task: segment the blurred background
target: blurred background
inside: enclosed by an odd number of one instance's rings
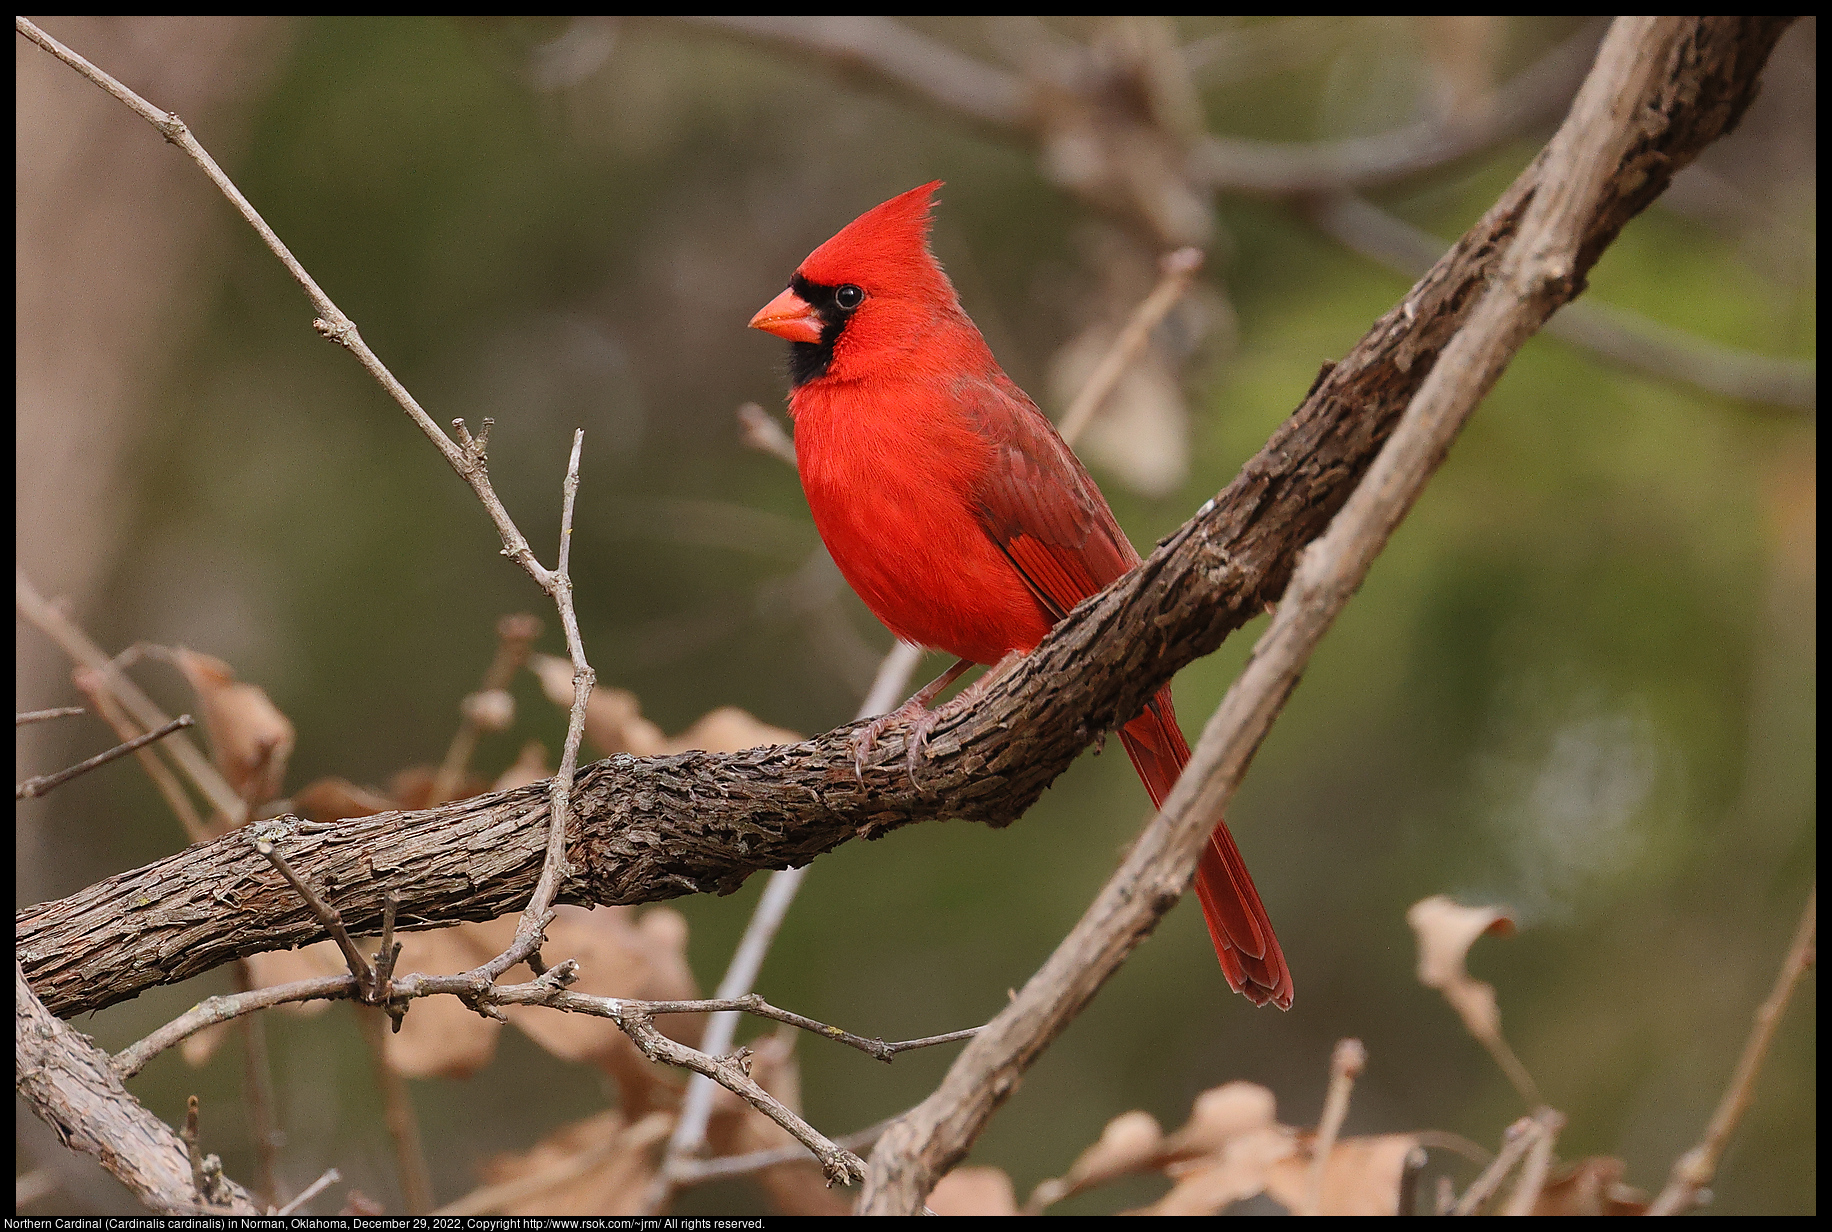
[[[1057,415],[1175,245],[1202,245],[1209,263],[1080,450],[1142,551],[1229,482],[1311,384],[1509,184],[1557,123],[1603,29],[1562,18],[799,21],[48,19],[44,28],[185,120],[436,421],[493,419],[492,477],[510,512],[549,563],[571,430],[586,429],[573,564],[584,641],[602,683],[628,689],[667,733],[724,704],[806,734],[850,720],[891,640],[826,562],[791,468],[741,443],[735,407],[783,408],[784,345],[743,327],[809,250],[865,208],[925,180],[944,179],[933,246],[1008,373]],[[972,1153],[1029,1192],[1131,1108],[1180,1125],[1198,1091],[1238,1078],[1269,1085],[1288,1124],[1315,1124],[1334,1041],[1357,1035],[1370,1051],[1346,1132],[1448,1129],[1490,1146],[1523,1108],[1502,1074],[1414,972],[1406,906],[1434,892],[1512,908],[1522,931],[1474,950],[1523,1063],[1569,1121],[1559,1153],[1616,1155],[1649,1191],[1702,1132],[1815,878],[1816,25],[1801,21],[1776,48],[1754,109],[1606,252],[1581,300],[1516,360],[1317,655],[1230,813],[1297,978],[1291,1013],[1256,1012],[1224,986],[1193,903],[1182,904],[1031,1073]],[[499,548],[478,502],[368,375],[313,332],[303,295],[186,158],[72,71],[17,40],[16,545],[21,569],[110,652],[142,640],[206,651],[264,689],[298,728],[287,789],[330,775],[370,785],[442,756],[506,613],[536,611],[564,654],[549,605]],[[1149,811],[1129,764],[1112,749],[1085,757],[1015,826],[916,825],[817,861],[758,985],[770,1001],[864,1034],[903,1039],[983,1022],[1038,965],[1090,901]],[[475,1076],[413,1083],[439,1201],[472,1188],[482,1162],[616,1102],[613,1088],[511,1031]],[[267,1024],[290,1193],[330,1166],[391,1206],[399,1193],[360,1036],[342,1013]],[[18,809],[16,902],[54,898],[182,847],[183,836],[143,774],[125,761]],[[1815,998],[1810,976],[1787,1017],[1716,1189],[1718,1212],[1797,1214],[1815,1208]],[[904,1055],[893,1067],[811,1039],[798,1044],[806,1115],[831,1135],[895,1114],[934,1087],[955,1049]],[[239,1179],[251,1171],[234,1048],[195,1071],[169,1053],[131,1085],[168,1122],[201,1093],[209,1146]],[[679,899],[699,986],[716,985],[763,879],[731,897]],[[133,1209],[22,1117],[19,1170],[52,1169],[60,1187],[24,1212]],[[79,1028],[117,1049],[229,981],[222,970],[83,1019]],[[565,720],[524,673],[514,730],[485,737],[475,766],[490,778],[534,738],[557,755]],[[21,729],[17,776],[50,772],[115,742],[94,718]],[[1264,625],[1258,620],[1175,681],[1185,729],[1197,733]],[[16,636],[18,709],[78,702],[62,654],[23,621]],[[758,1190],[736,1181],[686,1192],[679,1212],[766,1210]],[[1139,1179],[1057,1208],[1099,1214],[1149,1202],[1165,1183]],[[172,711],[195,707],[177,672],[150,662],[135,674]]]

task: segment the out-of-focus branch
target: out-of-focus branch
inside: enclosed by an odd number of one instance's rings
[[[41,595],[21,569],[16,569],[16,609],[24,619],[56,642],[72,661],[96,673],[119,702],[145,730],[157,729],[171,720],[60,608]],[[246,816],[246,805],[185,734],[180,733],[163,745],[217,811],[236,825]]]
[[[36,798],[79,776],[193,725],[195,721],[188,715],[182,715],[159,728],[117,745],[99,754],[51,775],[31,777],[16,785],[16,799]]]
[[[1816,362],[1775,358],[1726,347],[1609,305],[1582,301],[1569,305],[1547,324],[1545,332],[1636,374],[1753,403],[1812,411],[1816,408]],[[1318,228],[1352,250],[1397,272],[1416,277],[1442,256],[1447,244],[1352,194],[1338,194],[1312,202],[1305,211]]]
[[[1649,1215],[1677,1215],[1698,1204],[1702,1193],[1715,1176],[1717,1166],[1735,1128],[1753,1100],[1755,1081],[1796,986],[1816,960],[1816,886],[1810,894],[1795,934],[1771,992],[1755,1013],[1755,1020],[1739,1062],[1700,1143],[1680,1157],[1673,1166],[1669,1180],[1648,1210]]]
[[[1467,251],[1498,214],[1517,210],[1496,268],[1425,377],[1385,446],[1326,531],[1300,556],[1271,625],[1210,720],[1181,778],[1122,866],[1045,964],[961,1054],[939,1087],[879,1140],[859,1212],[914,1215],[940,1176],[957,1163],[1026,1071],[1186,889],[1205,843],[1315,648],[1446,454],[1461,426],[1529,336],[1582,286],[1582,276],[1629,216],[1648,205],[1671,176],[1674,142],[1691,152],[1729,126],[1754,92],[1755,76],[1786,22],[1622,18],[1615,23],[1563,126],[1490,214],[1445,261]],[[1723,102],[1704,117],[1693,112],[1701,95]],[[1399,315],[1411,321],[1419,309],[1409,296]],[[1598,233],[1598,220],[1617,219]]]
[[[1021,77],[959,52],[890,18],[875,16],[781,17],[773,16],[674,16],[664,20],[718,32],[743,41],[807,57],[874,84],[884,84],[953,116],[966,118],[996,129],[1023,129],[1034,123],[1029,89]]]
[[[1298,197],[1372,187],[1398,182],[1481,153],[1558,118],[1592,64],[1600,29],[1593,25],[1580,30],[1494,92],[1491,104],[1472,115],[1457,113],[1441,115],[1376,136],[1306,144],[1283,144],[1207,135],[1189,151],[1189,170],[1192,178],[1216,191],[1270,197]]]
[[[1030,656],[990,685],[977,706],[946,716],[929,735],[919,788],[903,769],[907,729],[893,725],[861,775],[854,775],[850,728],[789,746],[648,760],[620,756],[586,767],[578,778],[579,825],[569,836],[567,902],[636,903],[737,887],[753,870],[800,865],[844,842],[943,816],[1002,824],[1016,819],[1094,737],[1137,711],[1151,693],[1282,594],[1300,553],[1339,510],[1490,283],[1543,173],[1537,162],[1449,254],[1328,373],[1238,477],[1136,570],[1076,608]],[[238,955],[320,941],[325,932],[244,840],[209,842],[17,914],[15,938],[28,976],[54,1013],[79,1013],[209,969]],[[539,873],[546,847],[543,788],[538,784],[417,813],[386,813],[321,829],[293,826],[287,857],[317,884],[339,884],[339,910],[354,932],[375,931],[388,893],[400,894],[405,928],[497,916],[520,907]],[[1582,275],[1622,225],[1657,195],[1672,173],[1736,119],[1781,24],[1752,18],[1708,20],[1694,28],[1688,73],[1707,77],[1701,94],[1663,95],[1646,115],[1645,158],[1619,179],[1589,221],[1575,274]]]

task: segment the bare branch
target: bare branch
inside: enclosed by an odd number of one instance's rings
[[[1557,1137],[1565,1123],[1565,1117],[1554,1109],[1542,1108],[1536,1118],[1538,1128],[1515,1189],[1502,1213],[1508,1216],[1532,1215],[1549,1176]]]
[[[1545,332],[1640,376],[1750,402],[1806,410],[1816,409],[1816,362],[1759,355],[1726,347],[1606,304],[1582,301],[1568,305],[1546,325]],[[1354,195],[1340,194],[1314,202],[1304,212],[1326,234],[1369,259],[1412,277],[1431,267],[1447,247],[1443,242]]]
[[[72,706],[16,713],[16,727],[67,717],[71,717],[87,713],[84,707]]]
[[[1796,985],[1816,960],[1816,885],[1810,894],[1789,949],[1770,994],[1756,1011],[1752,1029],[1731,1079],[1699,1144],[1682,1155],[1674,1164],[1668,1182],[1647,1211],[1650,1216],[1679,1214],[1698,1204],[1739,1121],[1753,1100],[1755,1082]]]
[[[38,999],[16,963],[16,1090],[27,1106],[56,1131],[65,1146],[95,1159],[149,1208],[170,1213],[193,1213],[199,1208],[188,1153],[177,1132],[138,1102],[124,1087],[104,1054],[73,1028],[52,1016]],[[260,1213],[261,1209],[247,1192],[225,1178],[219,1178],[219,1195],[225,1204],[210,1208],[212,1213]]]
[[[1187,246],[1167,254],[1160,260],[1160,279],[1152,291],[1137,307],[1060,420],[1059,433],[1072,446],[1079,439],[1145,345],[1151,333],[1186,292],[1203,265],[1203,252]]]
[[[1598,31],[1594,24],[1579,31],[1496,91],[1490,105],[1473,114],[1453,112],[1372,137],[1311,144],[1282,144],[1206,135],[1189,153],[1189,174],[1215,191],[1274,197],[1297,197],[1394,183],[1481,153],[1538,125],[1556,120],[1586,75],[1596,51]]]
[[[1302,547],[1334,517],[1493,278],[1544,175],[1542,157],[1455,248],[1328,373],[1235,481],[1131,574],[1078,607],[1028,658],[990,687],[977,707],[948,717],[929,735],[920,790],[910,784],[895,727],[861,778],[853,777],[848,728],[791,746],[648,760],[617,756],[580,771],[567,858],[581,870],[566,882],[564,902],[637,903],[738,886],[753,870],[798,866],[841,843],[940,815],[999,823],[1014,820],[1099,732],[1117,725],[1176,672],[1281,596]],[[79,1013],[209,969],[239,954],[311,943],[325,934],[245,843],[218,840],[16,914],[19,957],[47,1005],[60,1013]],[[288,859],[314,882],[335,874],[345,923],[360,933],[377,929],[386,892],[401,894],[403,928],[495,917],[525,904],[546,854],[542,788],[537,785],[415,813],[387,813],[313,831],[299,826],[287,841]],[[1700,92],[1663,94],[1644,110],[1646,160],[1615,181],[1591,212],[1573,273],[1582,274],[1622,225],[1657,195],[1670,176],[1737,117],[1781,24],[1753,18],[1711,20],[1695,26],[1685,80]]]
[[[1028,127],[1033,122],[1029,88],[1017,76],[963,54],[890,18],[871,16],[780,17],[743,15],[714,17],[678,16],[666,20],[715,31],[744,41],[807,57],[876,83],[883,82],[950,115],[964,117],[998,130]]]
[[[342,1180],[342,1175],[338,1169],[330,1168],[298,1195],[275,1212],[278,1215],[289,1215],[301,1211],[312,1200],[330,1186]]]
[[[1300,556],[1272,623],[1208,724],[1181,778],[1120,869],[1048,961],[962,1053],[939,1088],[886,1134],[872,1154],[872,1173],[859,1204],[860,1213],[914,1214],[937,1179],[958,1161],[1031,1063],[1087,1002],[1188,885],[1200,852],[1311,654],[1447,451],[1461,425],[1529,335],[1581,286],[1581,276],[1626,219],[1650,202],[1671,175],[1676,131],[1692,151],[1723,130],[1753,93],[1754,74],[1785,23],[1621,19],[1615,24],[1563,127],[1471,236],[1445,259],[1451,263],[1502,216],[1512,216],[1498,267],[1438,356],[1380,454],[1323,535]],[[1706,75],[1724,104],[1708,119],[1690,110]],[[1386,322],[1417,320],[1423,283]],[[1319,393],[1343,375],[1344,364],[1319,381]]]
[[[171,721],[79,627],[39,593],[20,568],[16,572],[16,609],[28,622],[51,638],[74,662],[97,673],[114,696],[142,727],[151,731]],[[179,734],[164,746],[217,811],[236,825],[246,816],[246,805],[186,735]]]
[[[1342,1039],[1332,1053],[1329,1087],[1312,1150],[1312,1159],[1304,1194],[1304,1209],[1294,1213],[1313,1216],[1321,1214],[1323,1188],[1329,1160],[1347,1113],[1350,1096],[1355,1080],[1365,1068],[1367,1057],[1365,1046],[1358,1039]]]
[[[79,776],[193,725],[195,721],[188,715],[182,715],[161,727],[118,745],[100,754],[52,775],[30,777],[16,786],[16,799],[36,798]]]

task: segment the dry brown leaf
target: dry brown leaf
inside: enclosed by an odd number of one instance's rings
[[[1533,1210],[1535,1216],[1637,1216],[1646,1214],[1649,1198],[1644,1192],[1622,1183],[1626,1168],[1622,1160],[1608,1157],[1586,1157],[1556,1173],[1542,1190]]]
[[[938,1216],[1015,1216],[1017,1212],[1013,1183],[1004,1170],[993,1167],[970,1166],[956,1168],[942,1177],[924,1204]]]
[[[1297,1150],[1294,1131],[1275,1126],[1249,1129],[1231,1136],[1216,1155],[1178,1166],[1173,1188],[1155,1204],[1133,1213],[1155,1215],[1214,1215],[1235,1202],[1254,1197],[1265,1190],[1272,1167],[1293,1156]]]
[[[360,787],[342,778],[330,777],[316,780],[295,793],[292,799],[293,811],[313,822],[326,823],[385,812],[397,807],[394,801],[372,790]]]
[[[295,728],[258,685],[237,682],[230,666],[218,658],[180,647],[170,656],[196,693],[216,765],[231,789],[254,809],[278,796],[295,740]]]
[[[645,1000],[693,1000],[699,992],[685,955],[686,919],[669,907],[653,907],[638,917],[633,907],[560,907],[547,931],[548,943],[544,950],[549,963],[576,958],[581,972],[573,990],[598,996]],[[634,1115],[671,1103],[678,1086],[678,1077],[646,1060],[624,1033],[607,1019],[534,1007],[504,1007],[510,1021],[547,1051],[565,1060],[593,1063],[614,1079],[620,1087],[624,1109]],[[688,1044],[696,1043],[704,1028],[703,1015],[665,1015],[656,1024],[669,1037]],[[513,918],[509,917],[509,935],[513,936]],[[507,939],[490,954],[507,946]]]
[[[524,745],[516,761],[501,774],[493,784],[491,791],[502,792],[538,781],[551,775],[545,746],[539,740],[531,740]]]
[[[659,726],[642,716],[639,699],[628,691],[599,684],[588,698],[584,730],[585,740],[604,756],[623,753],[639,756],[661,756],[693,750],[732,752],[760,746],[798,742],[800,735],[764,723],[737,707],[723,707],[713,710],[676,737],[668,737]],[[573,699],[573,676],[570,661],[549,655],[531,654],[528,667],[536,674],[549,701],[569,710]]]
[[[1417,977],[1424,986],[1439,989],[1477,1038],[1486,1040],[1500,1037],[1499,1011],[1493,986],[1469,976],[1465,964],[1467,953],[1476,940],[1485,933],[1510,934],[1514,929],[1513,918],[1503,909],[1488,907],[1466,907],[1441,894],[1415,903],[1406,915],[1419,940]]]
[[[527,1152],[499,1155],[480,1168],[486,1185],[442,1209],[443,1215],[640,1215],[653,1213],[645,1208],[646,1197],[674,1119],[670,1113],[653,1113],[630,1124],[622,1113],[614,1109],[560,1128]]]
[[[495,688],[484,690],[467,695],[460,703],[460,714],[483,731],[495,733],[507,730],[514,722],[516,708],[514,698],[506,689]]]
[[[247,957],[253,988],[264,988],[291,982],[347,973],[348,967],[336,942],[326,941],[295,950],[265,952]],[[206,1064],[226,1039],[233,1024],[219,1022],[186,1038],[181,1045],[181,1054],[190,1066],[199,1067]],[[277,1008],[298,1016],[314,1016],[326,1010],[332,1003],[326,999],[285,1003]]]
[[[439,771],[432,766],[412,766],[399,771],[390,778],[387,795],[395,802],[394,807],[404,810],[420,810],[430,806]],[[450,800],[467,799],[488,790],[488,781],[476,773],[467,771]]]
[[[1237,1081],[1202,1092],[1194,1102],[1189,1120],[1164,1141],[1161,1158],[1168,1162],[1218,1153],[1231,1138],[1244,1133],[1275,1126],[1276,1100],[1272,1092],[1259,1084]]]
[[[1027,1204],[1027,1213],[1036,1213],[1079,1192],[1155,1166],[1164,1142],[1162,1131],[1156,1119],[1142,1111],[1131,1111],[1111,1120],[1104,1128],[1097,1142],[1082,1152],[1063,1177],[1046,1180],[1037,1186]]]
[[[1339,1139],[1335,1144],[1324,1173],[1319,1215],[1380,1216],[1397,1214],[1401,1180],[1407,1155],[1419,1142],[1416,1134],[1395,1134]],[[1266,1175],[1266,1193],[1289,1210],[1299,1210],[1306,1194],[1313,1156],[1307,1141],[1304,1149],[1271,1165]]]
[[[712,752],[736,752],[758,747],[796,743],[802,738],[796,733],[764,723],[740,708],[727,706],[709,712],[678,736],[666,741],[665,752],[673,754],[693,750]]]

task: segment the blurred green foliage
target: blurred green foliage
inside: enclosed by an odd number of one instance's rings
[[[1508,371],[1319,653],[1248,777],[1232,817],[1297,976],[1294,1011],[1257,1013],[1225,990],[1192,905],[1180,906],[1032,1073],[972,1154],[1029,1186],[1061,1171],[1111,1116],[1139,1106],[1174,1126],[1198,1091],[1239,1077],[1269,1084],[1287,1122],[1315,1121],[1334,1040],[1358,1035],[1371,1053],[1348,1132],[1441,1127],[1489,1144],[1521,1110],[1506,1082],[1441,1002],[1414,982],[1406,905],[1432,892],[1513,905],[1524,931],[1475,949],[1520,1056],[1570,1122],[1560,1152],[1617,1154],[1650,1190],[1703,1127],[1815,875],[1814,419],[1736,403],[1605,366],[1577,346],[1538,338]],[[1042,178],[1032,155],[785,57],[664,23],[625,23],[605,64],[563,89],[532,89],[536,52],[567,30],[560,22],[321,18],[302,22],[231,175],[436,420],[493,418],[492,475],[512,514],[549,561],[571,428],[587,429],[574,564],[584,636],[601,681],[632,689],[669,732],[722,704],[810,733],[849,720],[888,637],[830,572],[803,567],[818,544],[791,470],[739,445],[731,412],[744,399],[781,408],[780,344],[743,328],[805,252],[861,210],[924,179],[946,178],[935,246],[1012,375],[1041,396],[1045,363],[1075,325],[1059,289],[1092,293],[1076,237],[1093,216]],[[545,602],[504,559],[473,497],[371,380],[310,330],[307,304],[251,233],[235,227],[211,287],[213,307],[176,366],[127,492],[133,532],[90,627],[103,643],[182,642],[224,657],[270,692],[300,730],[289,786],[332,774],[379,784],[402,765],[437,761],[490,653],[495,618]],[[817,861],[760,984],[771,1001],[866,1034],[903,1039],[985,1020],[1034,969],[1094,895],[1148,810],[1130,767],[1111,750],[1081,760],[1023,821],[1002,832],[960,823],[915,826]],[[1213,279],[1238,316],[1238,340],[1191,372],[1191,479],[1161,501],[1106,485],[1119,518],[1142,548],[1190,517],[1407,285],[1271,204],[1222,199]],[[1741,233],[1657,209],[1632,224],[1594,272],[1590,295],[1728,346],[1811,357],[1816,329],[1812,253],[1779,270]],[[269,1024],[293,1187],[334,1163],[371,1194],[395,1192],[366,1056],[343,1012]],[[496,1064],[469,1081],[414,1085],[442,1200],[470,1187],[475,1163],[604,1106],[599,1086],[507,1031]],[[1810,980],[1793,1007],[1716,1192],[1725,1213],[1799,1213],[1815,1207],[1815,1002]],[[1369,98],[1371,131],[1408,119],[1418,101],[1378,71],[1392,32],[1204,96],[1215,130],[1299,142],[1341,134],[1357,91]],[[67,788],[55,895],[173,850],[177,832],[148,786],[123,769]],[[905,1056],[889,1068],[809,1039],[800,1044],[808,1115],[835,1134],[895,1113],[932,1089],[954,1050]],[[1393,211],[1447,239],[1475,220],[1537,148],[1525,140],[1381,199]],[[134,1087],[168,1119],[196,1089],[231,1174],[249,1175],[232,1051],[198,1074],[163,1058]],[[696,972],[714,985],[754,900],[756,882],[732,898],[682,900]],[[1198,731],[1264,625],[1257,621],[1175,682],[1186,729]],[[223,973],[119,1007],[82,1025],[114,1048],[227,981]],[[479,768],[493,775],[532,734],[557,750],[565,721],[523,680],[518,729],[484,741]],[[752,1210],[760,1199],[736,1183],[687,1195],[682,1210]],[[1510,69],[1566,30],[1542,21],[1509,27]],[[1139,1187],[1074,1200],[1064,1212],[1101,1212],[1153,1196]],[[980,54],[979,28],[933,18],[923,28]],[[685,502],[716,502],[763,518],[695,521]]]

